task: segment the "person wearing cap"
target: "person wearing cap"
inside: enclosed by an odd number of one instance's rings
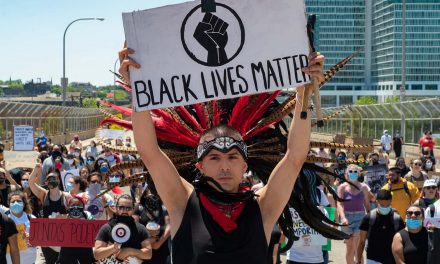
[[[433,246],[429,248],[428,255],[428,264],[432,264],[437,263],[440,258],[440,226],[437,226],[429,224],[427,225],[428,231],[428,235],[429,243]],[[440,218],[440,201],[437,193],[435,202],[427,206],[425,210],[425,218],[427,223],[431,222],[432,220]],[[433,179],[429,179],[427,185],[431,186],[431,188],[435,188],[436,192],[439,188],[439,183]]]
[[[383,150],[388,154],[393,148],[393,144],[391,136],[389,134],[388,130],[384,130],[383,134],[381,138],[381,145]]]
[[[421,193],[421,198],[418,199],[414,204],[418,205],[425,209],[436,202],[438,199],[438,188],[437,183],[435,179],[428,179],[424,181],[423,187]]]

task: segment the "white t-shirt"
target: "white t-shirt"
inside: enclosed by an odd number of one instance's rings
[[[80,194],[80,195],[86,198],[87,202],[86,201],[85,211],[88,211],[92,215],[94,220],[107,220],[107,214],[105,210],[107,205],[108,206],[114,206],[114,199],[109,194],[105,194],[103,195],[105,200],[105,202],[103,201],[103,197],[96,199],[90,195],[88,191],[84,192],[86,193]]]
[[[26,232],[29,233],[30,227],[30,221],[28,216],[24,211],[21,216],[22,217],[17,217],[13,214],[12,213],[8,214],[8,217],[13,220],[16,225],[23,224],[25,225]],[[35,218],[35,216],[31,215],[30,214],[30,218]]]
[[[435,216],[435,218],[439,218],[440,216],[440,200],[437,201],[433,204],[435,208],[434,218]],[[425,210],[425,220],[429,220],[427,219],[431,218],[430,209],[429,205]]]
[[[385,150],[389,151],[390,150],[391,150],[392,137],[389,135],[383,135],[381,138],[381,144],[383,144],[385,148]]]

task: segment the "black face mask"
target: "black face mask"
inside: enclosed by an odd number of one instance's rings
[[[57,151],[53,151],[51,154],[52,158],[55,159],[56,159],[56,158],[61,156],[61,152]]]
[[[73,206],[68,209],[68,211],[69,217],[72,218],[78,219],[83,217],[83,212],[84,208],[81,206]]]
[[[0,179],[0,184],[3,184],[5,181],[5,179]]]
[[[59,181],[55,180],[51,180],[53,181],[49,181],[48,184],[47,183],[49,189],[53,189],[59,186]]]

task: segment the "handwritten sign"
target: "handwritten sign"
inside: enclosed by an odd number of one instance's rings
[[[440,228],[440,216],[437,216],[432,218],[430,217],[426,217],[426,219],[424,221],[424,226],[427,227],[430,225],[434,226],[436,228]]]
[[[136,111],[191,104],[218,99],[231,98],[294,87],[310,82],[310,78],[300,70],[308,65],[307,57],[309,50],[306,29],[305,4],[303,0],[258,0],[217,0],[215,13],[202,13],[200,1],[193,1],[146,10],[123,14],[124,29],[128,46],[136,51],[132,58],[143,66],[139,69],[130,69],[133,103]]]
[[[15,126],[14,129],[14,150],[17,151],[29,151],[34,149],[34,141],[33,134],[34,136],[34,131],[32,126]]]
[[[109,221],[93,220],[84,220],[64,219],[36,218],[31,220],[29,243],[35,246],[49,246],[72,247],[94,247],[96,237],[101,227]]]
[[[79,169],[71,169],[73,170],[63,171],[62,170],[61,175],[62,183],[65,191],[67,189],[66,186],[67,182],[68,184],[69,179],[74,177],[75,176],[79,176]]]
[[[293,225],[295,236],[299,237],[299,240],[293,243],[293,247],[316,246],[321,246],[327,244],[327,239],[319,233],[306,224],[300,217],[297,211],[293,208],[289,208],[292,215]],[[328,214],[323,209],[323,213]]]
[[[115,139],[122,138],[125,136],[125,132],[123,130],[111,129],[101,129],[99,134],[101,138]]]
[[[39,153],[35,151],[4,151],[4,159],[6,162],[7,168],[10,169],[18,167],[30,168],[34,168],[36,163],[36,159],[39,155]]]

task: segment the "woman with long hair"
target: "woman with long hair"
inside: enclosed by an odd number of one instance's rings
[[[439,198],[438,190],[438,186],[436,180],[432,179],[428,179],[424,182],[423,187],[421,193],[421,197],[413,204],[418,205],[424,209],[424,210],[432,204],[436,202]]]

